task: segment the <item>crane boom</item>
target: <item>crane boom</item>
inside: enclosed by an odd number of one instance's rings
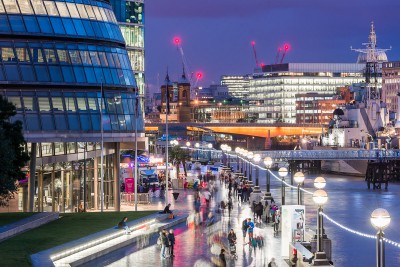
[[[282,57],[280,61],[280,63],[281,65],[283,61],[286,54],[289,49],[289,45],[287,44],[285,44],[283,49],[284,51]]]
[[[259,66],[260,66],[257,55],[255,45],[255,41],[252,41],[251,43],[253,50],[255,60],[257,68]]]
[[[279,57],[282,50],[282,49],[283,48],[279,47],[276,55],[275,64],[278,64]]]

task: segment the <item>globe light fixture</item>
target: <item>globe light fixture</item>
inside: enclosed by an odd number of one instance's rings
[[[282,205],[285,205],[285,185],[284,180],[285,182],[285,178],[288,174],[288,171],[286,167],[281,167],[278,171],[278,173],[282,180],[281,187],[281,199]]]
[[[206,146],[210,149],[212,149],[213,145],[210,143]]]
[[[327,259],[326,254],[323,249],[323,232],[324,234],[323,225],[323,218],[322,214],[323,210],[323,206],[328,200],[328,195],[325,190],[319,189],[314,192],[312,197],[314,202],[318,205],[317,216],[317,250],[314,257],[314,261],[313,265],[330,265],[328,260]]]
[[[186,146],[189,147],[191,146],[191,143],[190,142],[186,142]]]
[[[300,188],[303,183],[305,179],[305,177],[303,173],[301,172],[296,172],[294,175],[294,181],[298,184],[297,188],[298,204],[299,205],[301,205],[301,192]]]
[[[376,266],[379,267],[385,267],[385,249],[384,234],[383,230],[387,228],[389,225],[391,221],[391,217],[389,213],[386,209],[380,208],[374,210],[371,214],[370,220],[372,225],[378,230],[377,234],[376,253]]]
[[[267,180],[266,188],[268,194],[270,191],[270,173],[269,169],[272,167],[273,161],[271,157],[267,157],[265,158],[264,159],[264,165],[265,165],[267,169],[266,174],[266,182]]]
[[[325,188],[326,184],[326,180],[322,177],[317,177],[316,179],[315,177],[314,183],[314,187],[318,189],[321,189]]]

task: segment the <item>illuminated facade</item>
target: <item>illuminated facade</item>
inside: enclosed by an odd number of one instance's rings
[[[400,62],[389,62],[383,63],[383,69],[382,74],[383,78],[382,91],[382,99],[387,105],[388,111],[393,112],[397,112],[398,108],[398,103],[397,96],[400,91]]]
[[[141,96],[145,96],[145,61],[144,38],[145,11],[144,8],[144,0],[110,0],[114,10],[116,18],[120,27],[123,36],[125,41],[128,54],[133,71],[134,71],[137,84]]]
[[[230,96],[237,98],[243,99],[247,99],[249,95],[248,87],[249,85],[249,76],[232,76],[224,75],[226,76],[221,76],[221,85],[224,86],[228,87],[228,92]]]
[[[20,181],[21,188],[17,198],[19,210],[70,212],[77,211],[79,206],[88,209],[100,209],[101,181],[104,180],[104,208],[112,208],[119,209],[119,167],[120,149],[131,149],[135,139],[134,132],[136,127],[143,133],[144,124],[142,114],[136,119],[135,75],[132,71],[124,40],[111,6],[107,1],[87,0],[83,2],[79,0],[60,1],[48,0],[0,0],[0,93],[8,98],[17,108],[17,115],[11,120],[20,120],[23,124],[24,136],[28,143],[26,149],[32,154],[26,181]],[[104,144],[104,161],[102,167],[100,158],[102,139]],[[102,180],[101,169],[105,170]]]
[[[257,123],[274,123],[278,122],[291,123],[296,123],[296,94],[315,93],[328,94],[332,95],[336,93],[336,88],[364,81],[363,72],[366,64],[340,63],[286,63],[288,64],[267,65],[263,66],[262,73],[251,76],[249,86],[249,112],[258,116]]]

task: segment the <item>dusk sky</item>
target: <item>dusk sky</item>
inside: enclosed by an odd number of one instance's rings
[[[291,47],[283,62],[356,62],[357,54],[350,50],[350,46],[357,48],[367,41],[371,20],[375,22],[378,44],[382,48],[394,47],[387,53],[390,60],[400,60],[400,23],[398,19],[400,8],[400,1],[396,0],[256,0],[146,0],[145,5],[146,10],[145,27],[146,71],[146,81],[152,91],[159,91],[155,89],[163,82],[168,65],[171,80],[177,81],[182,72],[181,56],[172,41],[175,36],[181,37],[183,49],[191,72],[203,71],[204,77],[198,84],[204,86],[219,83],[220,75],[241,75],[251,73],[255,65],[251,41],[255,41],[259,61],[268,64],[274,62],[277,48],[285,43],[289,43]]]

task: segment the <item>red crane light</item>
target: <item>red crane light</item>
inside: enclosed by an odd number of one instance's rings
[[[181,38],[177,37],[176,38],[175,36],[173,41],[175,45],[180,45],[181,43]]]
[[[203,73],[199,72],[197,72],[196,75],[197,79],[202,79],[203,77]]]
[[[256,43],[255,41],[252,41],[251,44],[252,45],[254,46]]]
[[[284,50],[286,50],[286,51],[290,49],[290,45],[288,44],[284,44]]]

